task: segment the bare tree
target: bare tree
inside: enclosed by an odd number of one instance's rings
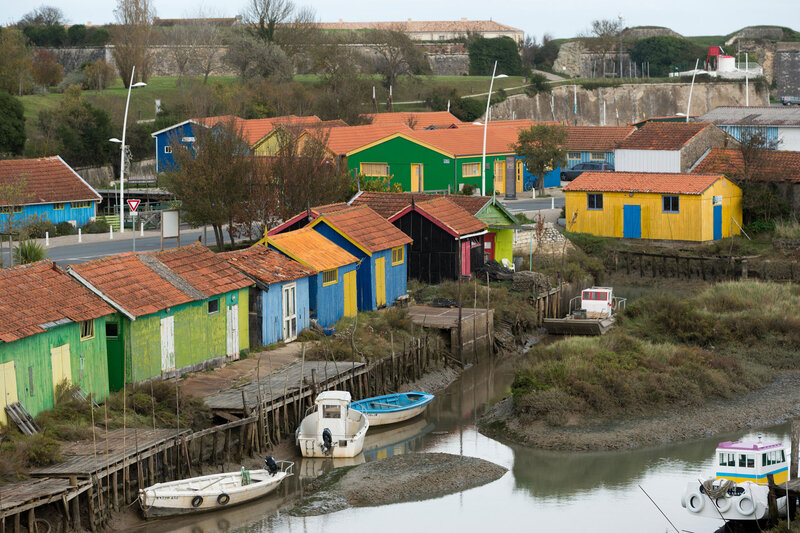
[[[197,71],[203,75],[203,83],[206,84],[209,76],[215,68],[217,62],[221,55],[221,48],[223,36],[221,28],[210,22],[201,22],[204,17],[200,12],[197,18],[198,22],[192,26],[198,45],[195,50],[194,61]]]
[[[606,74],[606,58],[611,51],[615,49],[619,44],[620,35],[624,27],[624,20],[620,17],[616,19],[601,19],[592,21],[590,33],[591,37],[587,38],[585,42],[590,50],[600,54],[602,63],[603,73],[604,78]]]
[[[149,76],[152,60],[152,54],[149,48],[151,43],[153,20],[155,16],[155,9],[151,0],[117,0],[117,6],[114,12],[117,24],[112,30],[112,42],[115,47],[114,56],[124,87],[128,87],[131,71],[135,65],[136,69],[134,82],[140,79],[145,82]]]
[[[50,6],[41,6],[24,15],[17,23],[17,27],[21,29],[26,26],[63,26],[68,22],[62,10],[56,7]]]
[[[290,0],[250,0],[242,13],[242,20],[248,26],[248,30],[253,36],[266,42],[275,42],[275,38],[276,28],[278,24],[284,23],[290,20],[295,11],[295,4]]]
[[[173,27],[168,30],[166,34],[166,39],[169,46],[169,53],[176,65],[178,75],[177,86],[181,86],[183,78],[195,56],[199,42],[193,26],[185,25],[180,24]]]
[[[272,42],[264,42],[246,34],[240,34],[229,43],[228,49],[223,59],[227,63],[235,68],[243,80],[264,77],[275,77],[279,79],[291,78],[292,72],[292,66],[285,53],[278,45]]]
[[[396,84],[399,75],[411,75],[427,73],[430,69],[424,56],[405,33],[401,25],[388,30],[372,30],[368,36],[369,46],[378,56],[376,69],[384,78],[384,84],[387,88]]]

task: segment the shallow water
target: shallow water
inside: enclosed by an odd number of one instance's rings
[[[423,416],[400,427],[368,432],[364,454],[352,460],[337,460],[336,464],[356,464],[410,451],[443,452],[485,458],[510,469],[500,480],[471,490],[431,500],[368,508],[354,508],[322,516],[293,518],[284,512],[301,493],[308,480],[333,467],[333,460],[300,460],[296,466],[298,474],[277,494],[258,502],[209,515],[149,523],[148,531],[178,531],[208,533],[213,531],[272,532],[343,532],[378,531],[382,533],[419,531],[496,532],[513,530],[634,533],[675,531],[639,487],[644,489],[679,530],[712,533],[722,521],[693,517],[680,506],[680,496],[686,482],[713,472],[713,453],[719,441],[756,436],[756,432],[721,435],[705,440],[633,451],[577,453],[551,452],[507,445],[479,434],[473,423],[488,405],[504,397],[512,379],[513,364],[487,362],[468,369],[461,378],[437,396]],[[789,441],[788,424],[760,432],[766,440]]]

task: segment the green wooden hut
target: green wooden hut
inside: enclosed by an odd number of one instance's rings
[[[119,390],[125,382],[134,383],[149,379],[170,377],[239,358],[240,351],[249,348],[248,288],[255,283],[200,243],[161,252],[136,254],[126,253],[72,266],[68,272],[105,300],[118,311],[107,320],[108,371],[111,390]]]
[[[54,407],[57,387],[64,382],[77,386],[84,392],[99,400],[105,399],[109,392],[106,350],[106,318],[115,312],[112,308],[50,261],[46,261],[0,270],[0,381],[0,423],[7,423],[5,407],[18,401],[34,416],[40,412]]]

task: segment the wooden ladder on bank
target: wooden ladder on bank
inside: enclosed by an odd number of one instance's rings
[[[19,402],[15,402],[5,407],[6,412],[11,419],[15,422],[23,434],[28,435],[32,435],[39,432],[40,428],[23,404]]]

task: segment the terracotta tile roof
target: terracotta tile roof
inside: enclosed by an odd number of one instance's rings
[[[611,151],[636,130],[636,128],[631,126],[567,126],[568,132],[568,139],[565,147],[567,150],[580,151]]]
[[[629,136],[619,144],[618,149],[648,150],[679,150],[699,133],[712,124],[699,122],[685,123],[659,122],[649,122]]]
[[[522,30],[491,20],[469,20],[464,19],[456,21],[414,21],[410,20],[398,22],[345,22],[341,20],[337,22],[324,22],[316,24],[323,30],[355,30],[376,29],[402,31],[407,33],[440,32],[451,32],[467,34],[469,32],[522,32]]]
[[[311,116],[301,117],[293,115],[284,116],[260,119],[243,119],[230,115],[222,115],[224,116],[209,117],[201,119],[194,119],[199,123],[208,126],[214,126],[221,123],[226,124],[233,120],[234,127],[242,131],[242,135],[247,143],[252,146],[280,125],[302,128],[323,123],[317,116]]]
[[[11,342],[45,331],[49,324],[65,320],[76,322],[93,319],[112,314],[114,310],[101,299],[79,283],[50,261],[46,260],[39,262],[0,270],[0,341]]]
[[[765,150],[757,156],[757,160],[751,166],[751,178],[766,181],[777,181],[800,182],[800,151],[790,151]],[[692,173],[716,173],[723,174],[731,178],[742,178],[744,174],[744,162],[741,151],[735,149],[713,148],[692,171]]]
[[[327,270],[358,262],[357,258],[335,244],[309,226],[300,229],[267,237],[267,243],[271,244],[293,258],[318,271]]]
[[[266,284],[291,281],[316,274],[317,271],[287,257],[281,253],[263,246],[253,246],[249,248],[217,254],[233,266],[254,279]]]
[[[413,193],[404,192],[398,193],[386,192],[363,191],[352,198],[349,205],[367,205],[383,217],[388,219],[411,204],[412,200],[417,203],[427,201],[439,197],[446,197],[474,216],[492,199],[488,196],[472,196]]]
[[[252,285],[252,281],[224,260],[199,243],[161,252],[139,253],[124,253],[74,265],[69,268],[130,314],[134,316],[143,316],[180,304],[204,299]]]
[[[69,270],[73,271],[102,293],[109,299],[135,317],[151,314],[172,306],[190,302],[194,300],[144,263],[137,254],[125,253],[70,266]]]
[[[455,156],[481,155],[483,151],[483,127],[469,126],[452,129],[430,130],[414,130],[409,136],[440,149]],[[532,125],[534,121],[524,121],[524,123],[508,125],[490,122],[487,128],[486,154],[513,153],[512,145],[517,142],[520,130],[528,128]]]
[[[376,141],[397,133],[409,133],[412,131],[406,124],[385,124],[373,125],[368,125],[340,127],[327,130],[322,134],[313,129],[308,129],[303,133],[319,138],[323,135],[327,135],[326,147],[333,153],[337,155],[344,155],[351,151]]]
[[[563,189],[565,192],[574,191],[599,192],[642,192],[668,194],[686,194],[695,195],[700,194],[718,180],[724,177],[720,174],[690,174],[668,173],[618,172],[598,172],[590,171],[584,172]]]
[[[485,223],[471,215],[448,198],[441,197],[419,203],[415,203],[415,209],[437,221],[454,236],[462,236],[478,232],[487,228]]]
[[[413,129],[424,129],[431,126],[442,127],[447,127],[454,124],[459,125],[463,124],[460,120],[449,112],[445,111],[436,111],[432,112],[399,112],[368,114],[367,117],[371,119],[371,125],[402,124],[412,127],[408,121],[414,122]]]
[[[252,282],[238,270],[234,268],[226,261],[206,247],[199,243],[194,243],[190,245],[151,254],[161,263],[207,296],[222,294],[250,286]]]
[[[13,186],[24,182],[24,205],[60,202],[83,201],[91,201],[101,199],[100,195],[69,167],[59,156],[34,159],[24,159],[0,160],[0,187]],[[0,199],[0,205],[5,205]]]
[[[386,219],[366,205],[339,210],[322,214],[317,220],[322,220],[339,230],[352,240],[363,248],[372,253],[411,243],[412,239]]]

